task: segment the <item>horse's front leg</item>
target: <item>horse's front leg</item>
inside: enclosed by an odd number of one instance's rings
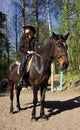
[[[14,84],[13,83],[9,83],[10,87],[10,98],[11,102],[10,107],[10,113],[13,113],[13,100],[14,96],[13,92],[14,88]]]
[[[16,89],[16,94],[17,102],[17,106],[18,110],[21,110],[20,103],[20,98],[19,100],[21,90],[22,88],[22,86],[17,86]]]
[[[42,119],[48,119],[48,118],[45,114],[44,109],[44,105],[45,97],[46,87],[44,88],[41,87],[40,89],[41,97],[41,106],[40,115]]]
[[[38,89],[37,91],[37,86],[33,86],[33,103],[34,107],[33,105],[32,116],[32,120],[36,120],[35,121],[37,120],[36,115],[36,109],[37,99],[37,95]]]

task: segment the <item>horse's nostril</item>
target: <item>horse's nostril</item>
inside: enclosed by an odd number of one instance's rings
[[[62,69],[67,69],[69,64],[64,63],[63,62],[61,70]]]

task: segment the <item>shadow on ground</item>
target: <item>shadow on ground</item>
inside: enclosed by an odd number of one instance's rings
[[[45,104],[45,108],[47,108],[49,113],[47,116],[50,117],[54,115],[58,114],[65,111],[74,109],[80,107],[80,96],[73,98],[69,100],[63,101],[46,101]]]
[[[73,110],[71,109],[79,108],[80,106],[80,96],[64,101],[45,101],[45,103],[44,107],[47,109],[48,113],[46,116],[48,117],[48,120],[51,116],[55,115],[60,114],[58,113],[64,112],[68,110]],[[21,109],[22,111],[25,110],[33,108],[33,103],[32,102],[28,104],[25,105],[29,105],[28,106]],[[40,102],[38,102],[37,107],[40,106]],[[40,115],[39,117],[36,118],[39,119],[40,119]],[[17,113],[15,110],[14,114]]]

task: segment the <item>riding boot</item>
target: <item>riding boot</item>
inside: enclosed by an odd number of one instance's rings
[[[20,74],[19,83],[18,81],[18,86],[24,85],[23,84],[23,80],[25,68],[26,62],[26,58],[23,56],[22,56],[20,68],[19,72]]]
[[[23,73],[20,73],[20,77],[18,85],[19,86],[23,85]]]

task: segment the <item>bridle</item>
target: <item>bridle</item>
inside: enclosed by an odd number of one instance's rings
[[[69,54],[65,53],[56,58],[59,59],[64,56],[67,56]]]
[[[44,57],[38,53],[34,51],[34,53],[32,54],[36,55],[41,58],[47,61],[53,62],[55,59],[59,59],[64,56],[68,55],[69,54],[65,53],[56,58],[53,57],[52,59],[48,59]]]
[[[69,54],[65,53],[61,55],[56,57],[56,58],[53,59],[59,60],[61,57],[66,56]],[[52,50],[55,45],[53,45],[51,49],[51,52]]]
[[[69,55],[66,53],[65,53],[55,58],[53,56],[51,60],[51,58],[49,59],[46,58],[41,55],[35,51],[34,51],[33,55],[36,55],[41,58],[47,61],[53,62],[56,58],[58,61],[61,57]],[[51,49],[51,53],[52,51],[52,50],[55,45],[53,45]],[[51,38],[50,40],[52,40]]]
[[[56,57],[55,59],[59,59],[64,56],[67,56],[68,54],[69,53],[65,53],[61,55]],[[51,52],[54,46],[55,48],[55,45],[53,45],[51,49]]]

